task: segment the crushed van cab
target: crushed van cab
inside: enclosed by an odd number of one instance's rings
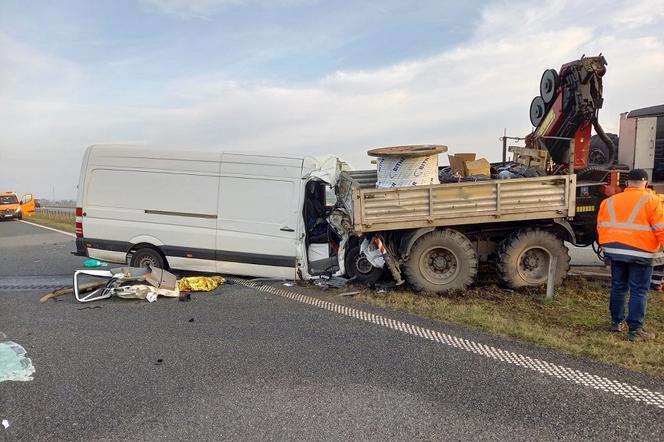
[[[0,219],[8,219],[6,218],[21,220],[24,216],[27,217],[32,216],[35,212],[35,205],[33,197],[30,193],[24,195],[19,199],[17,194],[14,192],[5,192],[0,194]]]

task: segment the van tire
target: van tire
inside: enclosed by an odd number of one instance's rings
[[[456,230],[446,229],[431,232],[422,236],[414,243],[407,260],[403,267],[406,279],[415,290],[422,292],[443,293],[455,290],[461,290],[466,288],[474,282],[478,269],[478,257],[471,241],[464,235]]]
[[[528,286],[537,286],[546,284],[548,276],[549,253],[558,258],[554,285],[560,284],[567,275],[570,268],[570,256],[562,240],[550,232],[539,229],[524,229],[512,234],[500,243],[497,253],[498,259],[497,268],[499,276],[503,284],[512,290]]]
[[[157,250],[147,247],[136,250],[133,254],[130,262],[130,266],[135,267],[147,267],[165,269],[165,260],[161,254]]]
[[[23,218],[22,210],[21,212],[20,210],[16,218],[18,220],[22,220]]]
[[[350,249],[346,255],[345,266],[347,276],[355,282],[362,284],[372,284],[378,281],[382,276],[384,272],[384,268],[379,268],[373,267],[361,253],[359,245]]]

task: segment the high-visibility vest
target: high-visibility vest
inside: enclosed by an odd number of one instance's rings
[[[623,192],[606,199],[601,203],[597,221],[598,241],[607,256],[614,260],[639,263],[649,265],[661,260],[664,256],[661,252],[664,244],[664,213],[660,199],[654,193],[646,189],[628,188]]]

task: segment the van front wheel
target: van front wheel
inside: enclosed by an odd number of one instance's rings
[[[136,251],[135,251],[131,259],[130,264],[133,267],[147,267],[165,269],[165,263],[163,258],[156,250],[149,248],[142,248]]]

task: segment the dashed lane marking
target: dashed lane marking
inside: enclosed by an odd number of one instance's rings
[[[638,402],[664,409],[664,394],[596,375],[520,354],[436,331],[342,305],[304,295],[296,292],[249,281],[232,278],[235,283],[249,287],[278,296],[388,328],[496,360],[531,370],[546,375],[591,388],[631,399]]]

